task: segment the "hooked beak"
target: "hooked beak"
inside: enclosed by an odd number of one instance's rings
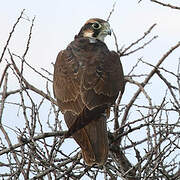
[[[108,35],[111,35],[111,30],[110,26],[108,22],[107,22],[103,24],[104,28],[103,27],[103,32]]]
[[[101,28],[100,32],[96,38],[103,42],[104,42],[104,40],[107,35],[111,35],[111,30],[110,26],[108,22],[106,22],[102,24],[102,28]]]
[[[108,35],[112,36],[111,35],[112,32],[111,31],[111,28],[108,32]]]
[[[111,29],[107,29],[106,32],[106,34],[111,36],[111,32],[112,33]]]

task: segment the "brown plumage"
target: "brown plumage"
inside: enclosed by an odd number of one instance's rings
[[[122,66],[118,54],[113,51],[109,51],[105,43],[103,42],[106,35],[111,33],[109,23],[101,19],[95,18],[87,21],[73,41],[68,45],[66,49],[60,52],[57,57],[54,69],[54,78],[53,83],[54,93],[59,107],[64,115],[64,118],[69,130],[65,137],[72,136],[79,145],[81,147],[84,160],[90,166],[94,164],[102,165],[106,162],[108,155],[108,143],[106,119],[107,119],[106,113],[110,107],[115,101],[120,91],[123,93],[124,89],[124,78]]]

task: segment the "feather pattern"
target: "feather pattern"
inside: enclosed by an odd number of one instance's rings
[[[122,94],[124,90],[124,78],[122,66],[118,54],[108,49],[105,43],[97,39],[92,44],[92,39],[89,37],[77,37],[69,44],[67,48],[59,53],[57,57],[54,69],[54,76],[53,85],[54,93],[58,103],[58,105],[64,115],[65,120],[69,130],[65,137],[72,136],[82,149],[83,158],[88,165],[96,164],[101,165],[105,163],[108,155],[108,144],[106,118],[104,114],[115,101],[120,90]]]

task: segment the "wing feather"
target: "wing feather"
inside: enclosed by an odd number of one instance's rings
[[[109,51],[106,45],[102,42],[97,40],[94,44],[87,38],[78,38],[69,44],[67,48],[58,54],[54,68],[54,77],[53,84],[54,94],[57,100],[59,107],[64,114],[64,117],[69,130],[65,137],[72,136],[80,146],[85,160],[88,165],[92,165],[95,163],[100,164],[104,164],[108,155],[108,143],[106,122],[106,118],[103,114],[115,101],[119,92],[123,93],[124,89],[124,78],[122,66],[118,55],[114,52]]]
[[[84,107],[80,94],[80,84],[79,77],[80,71],[78,71],[79,65],[78,61],[75,60],[77,59],[73,57],[71,51],[68,50],[68,47],[66,50],[62,51],[58,54],[54,68],[54,76],[53,85],[54,93],[61,111],[64,113],[67,111],[71,111],[77,114],[81,113]],[[70,57],[72,58],[70,60],[69,56]]]
[[[55,64],[54,75],[54,93],[57,99],[59,107],[63,113],[70,111],[80,116],[83,112],[85,108],[91,110],[99,106],[104,106],[105,104],[109,106],[114,103],[118,95],[119,91],[124,92],[124,82],[123,71],[121,63],[118,54],[113,51],[109,51],[107,47],[104,43],[100,41],[96,41],[96,43],[92,43],[88,38],[79,38],[71,42],[67,48],[59,53]]]

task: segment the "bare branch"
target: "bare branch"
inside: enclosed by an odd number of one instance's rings
[[[143,88],[149,81],[153,76],[156,73],[157,69],[168,56],[176,49],[180,46],[180,42],[179,42],[168,51],[163,56],[158,62],[155,67],[149,74],[141,85],[142,85]],[[129,103],[126,107],[126,110],[122,119],[122,121],[121,125],[124,125],[127,119],[128,113],[132,105],[136,99],[137,97],[141,92],[141,88],[139,88],[136,93],[135,93],[133,97]]]
[[[138,50],[143,48],[153,40],[157,38],[157,36],[155,36],[149,41],[142,46],[138,48],[137,49],[132,51],[128,53],[125,53],[135,45],[137,44],[142,40],[149,34],[150,34],[152,30],[156,25],[157,24],[153,24],[144,34],[143,36],[134,42],[132,43],[126,48],[121,52],[120,51],[120,56],[128,55],[134,52],[138,51]]]
[[[110,114],[110,118],[107,122],[109,143],[109,155],[106,163],[102,166],[87,166],[83,160],[79,147],[73,143],[71,138],[65,139],[64,137],[66,133],[64,123],[59,108],[56,106],[57,102],[53,99],[52,84],[52,80],[53,73],[41,68],[43,74],[31,64],[27,63],[27,56],[30,47],[35,17],[31,22],[27,41],[23,47],[25,47],[24,51],[21,56],[13,49],[14,54],[8,47],[11,38],[15,31],[15,27],[19,24],[21,18],[29,20],[22,11],[20,16],[14,25],[1,55],[1,59],[5,60],[6,64],[3,64],[0,80],[0,113],[0,179],[61,179],[65,180],[72,179],[97,179],[102,178],[115,180],[119,179],[128,180],[144,180],[155,179],[160,180],[169,179],[174,180],[178,178],[180,165],[178,161],[180,157],[179,149],[180,107],[180,60],[176,71],[171,69],[167,66],[160,66],[180,45],[180,41],[161,56],[156,65],[151,64],[140,58],[133,64],[125,77],[126,89],[123,96],[120,94]],[[126,47],[119,49],[116,35],[113,31],[116,49],[120,56],[126,56],[126,59],[152,42],[157,37],[155,36],[144,42],[155,26],[154,24],[138,39]],[[25,76],[30,69],[34,79],[40,76],[40,83],[46,84],[46,87],[34,85],[33,78],[30,83]],[[161,96],[156,100],[157,94],[154,96],[151,86],[155,86],[160,77],[158,82],[163,90],[158,89],[157,93],[161,92]],[[115,9],[115,3],[108,17],[108,21]],[[9,55],[7,59],[2,58],[8,49]],[[150,73],[145,72],[147,67],[151,69]],[[157,56],[153,54],[154,59]]]
[[[25,9],[21,12],[21,13],[19,17],[15,23],[13,27],[11,32],[10,33],[7,41],[2,53],[0,59],[0,64],[2,60],[4,55],[9,43],[12,36],[14,32],[16,27],[20,21],[20,20],[22,17],[24,13]]]
[[[168,7],[173,9],[180,10],[180,7],[169,4],[163,3],[159,1],[155,0],[150,0],[150,1],[158,4],[163,6]]]
[[[17,144],[13,145],[12,144],[10,148],[7,148],[0,151],[0,155],[2,155],[11,151],[15,149],[20,147],[21,146],[29,143],[33,141],[31,140],[35,141],[46,138],[51,137],[57,136],[61,137],[59,136],[64,136],[64,134],[68,131],[63,131],[61,132],[48,132],[38,135],[34,137],[32,138],[34,139],[29,138],[31,139],[27,139],[19,137],[20,142]]]
[[[108,21],[109,21],[111,16],[114,11],[116,4],[116,2],[114,2],[111,12],[110,12],[108,17],[107,20]]]
[[[48,100],[49,100],[55,104],[56,104],[56,101],[51,97],[50,97],[42,91],[38,89],[29,83],[27,82],[29,81],[25,81],[27,80],[23,77],[20,72],[15,63],[13,59],[13,57],[10,51],[9,50],[10,59],[11,57],[12,64],[15,70],[19,77],[21,77],[22,76],[22,79],[23,82],[25,83],[26,87],[27,88],[33,91],[42,96]]]

